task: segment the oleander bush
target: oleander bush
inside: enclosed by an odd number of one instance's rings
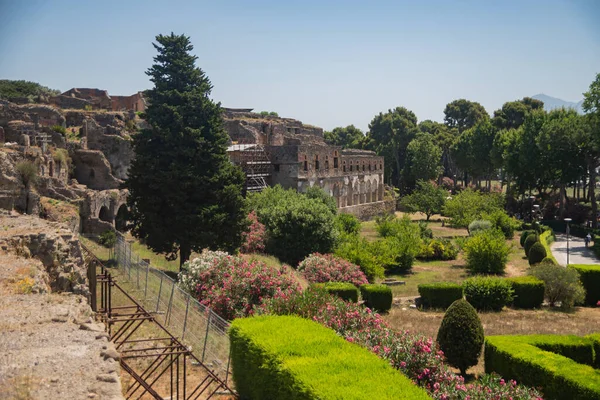
[[[407,378],[393,369],[389,364],[364,348],[350,344],[332,330],[312,321],[295,316],[261,316],[233,321],[229,334],[231,340],[232,366],[233,378],[238,392],[242,398],[279,400],[298,399],[312,400],[323,399],[365,399],[369,398],[384,399],[430,399],[426,391],[416,386]]]
[[[543,244],[539,242],[537,242],[533,244],[529,250],[528,259],[529,265],[534,265],[539,263],[548,256],[545,248]]]
[[[459,284],[447,282],[441,282],[437,283],[423,284],[418,285],[418,290],[421,300],[422,305],[427,308],[442,309],[446,309],[455,301],[463,298],[463,287]]]
[[[581,282],[586,293],[584,303],[587,306],[596,306],[600,300],[600,265],[584,265],[578,264],[568,266],[579,273]]]
[[[240,251],[247,254],[254,253],[263,253],[265,249],[266,231],[264,224],[259,221],[255,211],[251,211],[248,217],[250,224],[247,231],[242,234],[242,244]]]
[[[577,270],[572,268],[565,268],[556,264],[548,262],[543,262],[533,266],[529,269],[529,274],[545,282],[545,299],[553,306],[560,304],[561,308],[566,309],[570,309],[576,304],[584,303],[585,295],[585,290],[580,281],[580,276]]]
[[[357,265],[335,256],[331,254],[322,255],[318,253],[313,253],[306,258],[299,264],[298,269],[307,280],[312,283],[337,282],[348,282],[355,286],[359,286],[368,283],[366,276]]]
[[[517,378],[525,384],[538,387],[543,391],[545,399],[563,399],[592,400],[600,398],[600,374],[598,370],[587,364],[594,358],[593,344],[591,340],[574,336],[540,335],[522,336],[509,335],[487,337],[485,341],[485,371],[488,373],[497,372],[506,379],[513,379]]]
[[[510,282],[503,278],[497,277],[474,277],[464,280],[463,287],[466,300],[478,310],[485,311],[501,311],[503,307],[509,305],[513,299],[513,290]]]
[[[288,294],[301,290],[299,284],[294,277],[268,266],[264,263],[259,261],[248,261],[241,257],[232,256],[222,252],[214,252],[205,250],[200,256],[185,263],[178,277],[179,285],[190,293],[202,304],[210,308],[223,318],[228,320],[253,314],[253,308],[269,298],[283,293]]]
[[[544,300],[545,286],[544,282],[541,280],[532,276],[522,276],[518,277],[510,278],[507,279],[513,290],[513,302],[512,304],[515,308],[528,309],[540,308]]]
[[[351,283],[343,282],[328,282],[324,283],[318,283],[311,285],[318,289],[322,289],[329,293],[338,297],[345,301],[357,302],[359,295],[359,289]]]
[[[364,284],[360,286],[360,292],[365,305],[374,311],[381,312],[386,312],[390,310],[392,306],[393,296],[391,288],[389,286],[381,284]]]
[[[483,326],[473,306],[463,299],[459,299],[452,303],[446,312],[440,326],[437,337],[437,341],[449,364],[459,369],[462,376],[466,376],[466,372],[468,368],[477,364],[481,353],[484,340]]]
[[[528,235],[525,241],[524,246],[525,255],[528,256],[531,248],[535,243],[539,242],[539,237],[537,234],[533,233],[529,235]]]
[[[466,267],[472,274],[503,274],[508,258],[510,252],[510,248],[506,243],[504,236],[496,230],[483,231],[468,239],[463,249],[466,257]]]

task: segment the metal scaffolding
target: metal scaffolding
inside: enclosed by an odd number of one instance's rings
[[[232,163],[241,167],[246,176],[246,183],[245,188],[246,192],[258,192],[269,186],[271,181],[272,168],[270,159],[264,145],[257,144],[236,144],[229,145],[227,150]]]

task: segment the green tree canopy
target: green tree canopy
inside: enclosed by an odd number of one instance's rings
[[[401,203],[409,212],[421,212],[425,214],[428,222],[432,215],[436,214],[441,212],[445,203],[446,198],[448,194],[443,188],[438,187],[432,183],[427,181],[418,181],[417,186],[413,193],[402,198]]]
[[[378,155],[385,157],[385,171],[386,177],[391,178],[399,188],[403,189],[402,171],[405,165],[407,147],[418,131],[417,126],[417,117],[413,112],[403,107],[397,107],[384,114],[381,113],[374,117],[369,126],[369,131],[367,135],[367,147],[376,151]]]
[[[462,133],[452,147],[452,156],[457,166],[471,175],[478,178],[487,177],[494,171],[494,165],[492,157],[492,151],[496,134],[496,130],[488,119],[481,121],[471,128]]]
[[[597,215],[598,211],[597,203],[595,195],[596,169],[600,162],[600,73],[598,73],[594,81],[591,83],[588,91],[584,93],[583,109],[587,112],[585,119],[586,126],[583,138],[581,140],[588,166],[588,170],[591,184],[589,186],[589,196],[591,200],[592,208],[592,215]],[[597,228],[597,219],[593,217],[593,227]]]
[[[460,133],[474,126],[479,122],[489,119],[489,115],[485,109],[481,104],[464,99],[457,99],[446,105],[444,112],[445,117],[444,121],[447,126],[451,128],[456,128]]]
[[[326,142],[332,145],[338,146],[342,146],[344,148],[360,148],[365,137],[362,131],[353,125],[349,125],[345,127],[338,127],[334,128],[331,132],[327,131],[324,132],[324,138]]]
[[[442,149],[442,160],[443,172],[445,176],[449,176],[451,177],[456,174],[456,166],[452,157],[451,148],[459,134],[457,128],[450,128],[445,124],[428,120],[426,120],[419,123],[418,127],[420,132],[431,134],[435,144]]]
[[[434,139],[429,134],[418,134],[409,144],[407,148],[407,160],[405,168],[405,174],[408,185],[419,180],[436,180],[442,171],[441,163],[442,153],[442,149],[434,143]]]
[[[33,101],[39,96],[52,96],[60,94],[60,91],[43,86],[38,83],[24,80],[0,80],[0,98],[9,100],[20,97],[26,97]]]
[[[504,103],[501,109],[495,111],[492,121],[495,127],[500,130],[505,129],[515,129],[520,127],[524,123],[526,115],[535,110],[542,110],[544,105],[542,101],[526,97],[520,100]]]
[[[135,156],[130,168],[126,186],[129,190],[128,204],[133,235],[144,240],[153,251],[167,254],[168,258],[175,259],[179,251],[181,265],[188,260],[192,251],[199,251],[205,248],[233,251],[240,246],[242,233],[247,226],[246,213],[242,190],[245,177],[241,170],[230,163],[226,151],[228,138],[223,126],[220,105],[213,102],[209,97],[212,87],[208,78],[201,69],[195,66],[197,57],[191,54],[193,47],[188,36],[171,34],[157,36],[153,45],[158,53],[154,58],[154,64],[146,72],[155,86],[146,92],[149,102],[144,117],[150,126],[133,137]]]

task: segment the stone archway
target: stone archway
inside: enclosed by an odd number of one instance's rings
[[[104,206],[103,205],[100,209],[98,217],[101,221],[104,221],[112,224],[113,221],[112,220],[108,207]]]
[[[126,204],[122,204],[118,209],[117,213],[115,217],[115,227],[118,231],[122,232],[126,232],[127,230],[127,226],[128,216],[129,212],[127,207]]]

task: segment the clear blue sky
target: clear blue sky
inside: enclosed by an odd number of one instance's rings
[[[328,129],[353,124],[365,131],[374,115],[398,105],[414,111],[419,119],[443,120],[443,107],[453,99],[464,98],[480,102],[491,113],[506,101],[542,93],[570,101],[579,101],[600,68],[600,1],[511,0],[499,1],[476,0],[468,1],[285,1],[107,1],[52,1],[0,0],[0,78],[32,80],[63,91],[75,87],[94,87],[106,89],[112,94],[129,94],[148,88],[150,84],[145,73],[155,53],[151,43],[157,34],[175,32],[191,36],[200,67],[207,73],[214,86],[212,97],[227,107],[251,107],[257,110],[268,110]]]

